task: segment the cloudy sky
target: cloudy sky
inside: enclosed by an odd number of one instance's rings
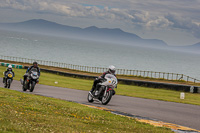
[[[136,34],[143,38],[153,38],[160,39],[164,41],[170,45],[187,45],[194,44],[200,41],[200,0],[0,0],[0,23],[9,22],[18,22],[27,20],[32,19],[44,19],[66,25],[73,26],[81,27],[83,28],[91,26],[96,26],[102,28],[119,28],[127,32],[135,33]]]

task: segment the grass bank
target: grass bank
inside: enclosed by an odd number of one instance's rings
[[[26,132],[30,132],[28,133],[35,132],[39,133],[42,132],[80,132],[126,132],[149,133],[161,132],[164,133],[172,132],[170,129],[155,127],[147,124],[141,123],[133,119],[125,117],[118,116],[105,111],[93,109],[79,104],[51,98],[23,93],[6,89],[0,88],[0,132],[17,132],[21,133]]]
[[[198,105],[200,105],[200,94],[185,93],[185,99],[180,99],[180,92],[171,90],[159,89],[143,87],[134,86],[130,85],[119,84],[118,87],[118,89],[116,89],[117,94],[120,95],[135,97],[136,97],[159,100],[175,102],[182,103]],[[47,73],[41,73],[40,82],[40,84],[48,85],[53,86],[68,88],[83,90],[85,90],[89,91],[91,88],[93,81],[91,80],[81,79],[69,77],[66,77],[58,75]],[[24,74],[25,73],[25,69],[15,69],[16,77],[13,79],[20,80]],[[0,66],[0,72],[2,72],[7,68],[5,67]],[[0,77],[3,77],[2,73],[1,75],[0,73]],[[55,81],[59,82],[57,83],[59,84],[55,84]]]

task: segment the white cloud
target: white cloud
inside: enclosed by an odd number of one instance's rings
[[[166,28],[174,24],[167,19],[163,17],[158,17],[155,19],[153,19],[147,22],[145,26],[148,28],[146,29],[151,29],[162,28]]]
[[[140,27],[142,30],[163,29],[182,30],[192,34],[196,37],[200,39],[200,22],[199,17],[196,16],[198,11],[200,11],[197,5],[200,4],[199,0],[189,0],[191,1],[185,0],[154,0],[150,1],[142,0],[126,0],[122,1],[118,0],[109,0],[111,1],[102,0],[101,2],[93,0],[94,1],[88,0],[83,1],[81,0],[76,0],[76,2],[71,0],[66,1],[62,0],[56,0],[58,1],[50,0],[28,0],[30,1],[24,0],[0,0],[0,8],[7,8],[17,10],[41,13],[43,14],[46,13],[54,15],[57,15],[69,17],[96,19],[97,20],[99,19],[115,23],[117,21],[123,23],[127,23],[131,24],[136,27]],[[80,2],[89,3],[93,5],[85,5]],[[191,6],[187,7],[189,3]],[[187,14],[188,18],[184,16]],[[100,6],[95,6],[95,4],[98,5]]]
[[[29,5],[25,5],[22,3],[20,2],[22,1],[10,0],[3,0],[5,1],[0,1],[0,7],[6,8],[10,8],[22,10],[27,10],[31,8],[31,6]]]
[[[173,14],[169,14],[164,17],[166,18],[172,23],[171,28],[176,28],[180,30],[184,30],[193,34],[196,38],[200,38],[200,27],[199,22],[196,22],[192,20],[188,17],[180,16]]]

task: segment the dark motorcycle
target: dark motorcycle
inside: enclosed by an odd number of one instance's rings
[[[88,99],[89,102],[93,102],[95,99],[99,101],[104,105],[108,104],[110,101],[112,97],[114,92],[114,88],[118,87],[117,86],[117,82],[118,83],[117,79],[114,75],[108,74],[105,77],[105,79],[102,79],[102,82],[98,84],[97,84],[96,88],[93,92],[89,92],[88,95],[87,99]]]
[[[11,84],[13,80],[13,72],[12,71],[8,71],[5,75],[4,87],[6,88],[10,88]]]
[[[37,69],[32,69],[28,74],[26,80],[25,79],[24,84],[21,85],[23,85],[22,88],[23,91],[30,90],[30,92],[33,92],[34,89],[36,84],[39,82],[39,72],[38,74]]]

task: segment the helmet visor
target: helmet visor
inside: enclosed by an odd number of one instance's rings
[[[38,66],[37,63],[34,63],[33,66],[36,67]]]
[[[111,73],[115,74],[115,70],[110,70]]]

